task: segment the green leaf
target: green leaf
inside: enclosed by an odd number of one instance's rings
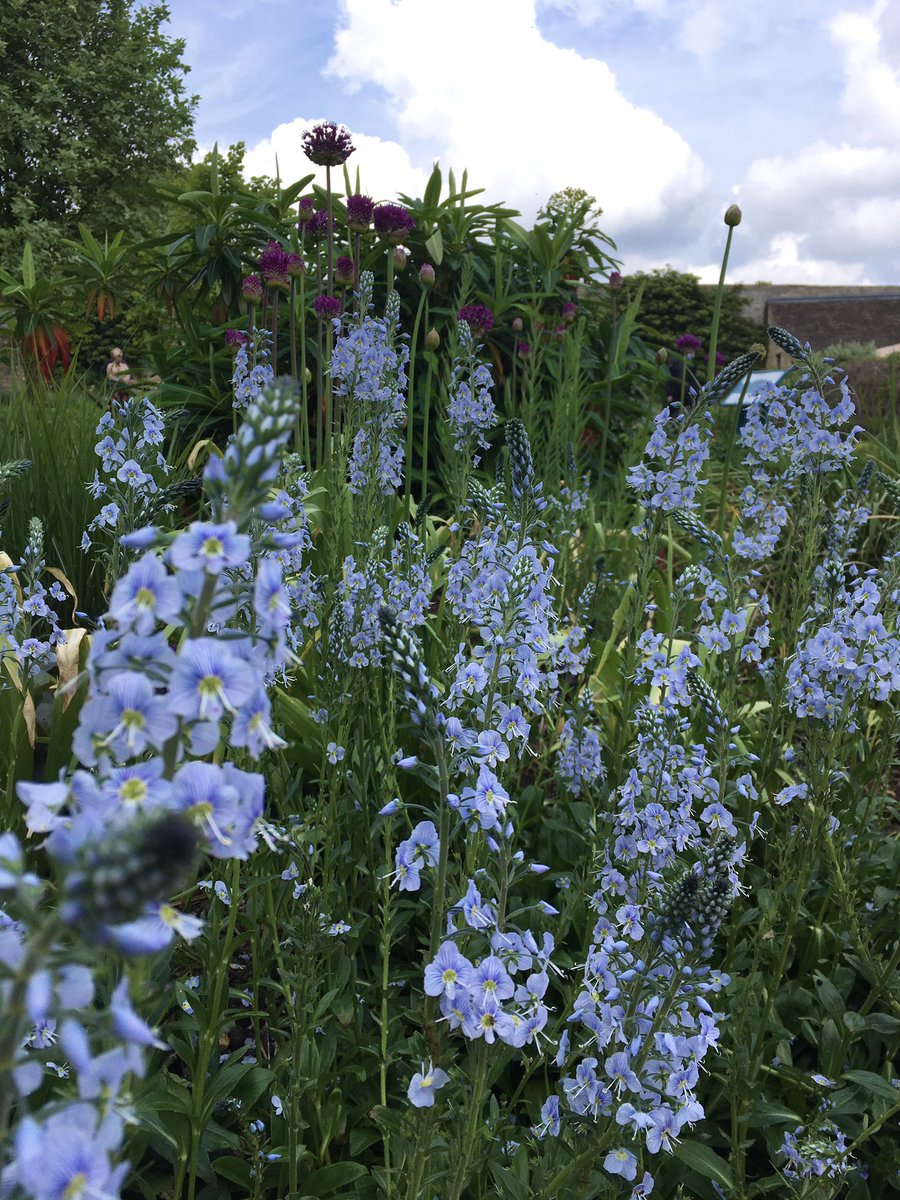
[[[423,205],[425,209],[430,209],[436,207],[439,201],[442,183],[442,174],[438,162],[435,162],[431,176],[425,189],[423,200]]]
[[[675,1156],[689,1167],[705,1177],[715,1181],[728,1192],[734,1189],[734,1182],[728,1164],[718,1154],[705,1144],[696,1141],[686,1140],[676,1144]]]
[[[440,228],[436,228],[430,237],[425,242],[426,249],[436,265],[440,265],[443,259],[443,238]]]
[[[313,1173],[301,1183],[302,1196],[316,1197],[326,1195],[340,1188],[355,1182],[368,1174],[367,1168],[361,1164],[349,1162],[341,1162],[324,1167]]]
[[[749,1121],[750,1127],[765,1128],[771,1125],[782,1124],[787,1124],[795,1127],[802,1124],[800,1116],[789,1109],[776,1103],[763,1101],[758,1104]]]
[[[30,290],[35,287],[36,279],[33,252],[30,241],[26,241],[22,257],[22,280],[25,288]]]
[[[896,1035],[900,1030],[900,1019],[885,1013],[874,1013],[866,1016],[864,1019],[865,1028],[873,1031],[887,1037]]]
[[[836,1023],[840,1026],[845,1010],[845,1004],[839,992],[832,982],[817,972],[815,977],[816,993],[823,1007],[829,1016],[833,1018]]]
[[[890,1082],[874,1072],[862,1070],[854,1070],[843,1073],[843,1077],[857,1084],[871,1094],[887,1099],[895,1103],[900,1103],[900,1088],[893,1086]]]

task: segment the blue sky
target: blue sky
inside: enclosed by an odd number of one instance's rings
[[[196,137],[203,148],[245,140],[253,173],[273,173],[276,154],[284,179],[308,173],[298,142],[306,124],[323,118],[343,122],[354,132],[363,187],[379,199],[420,191],[434,160],[459,172],[465,167],[489,200],[520,208],[526,225],[553,190],[570,184],[588,189],[605,209],[601,224],[617,243],[626,271],[670,264],[713,278],[722,247],[724,208],[737,200],[745,214],[732,253],[732,279],[805,283],[900,283],[900,0],[456,0],[336,0],[328,5],[301,0],[171,0],[170,33],[185,38],[190,88],[200,95]]]

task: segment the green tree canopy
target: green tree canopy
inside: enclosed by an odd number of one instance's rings
[[[637,272],[626,277],[626,295],[631,299],[642,282],[644,287],[639,317],[645,341],[673,349],[678,338],[684,334],[692,334],[700,338],[704,348],[699,357],[704,362],[712,317],[715,287],[701,284],[697,276],[667,267],[647,273]],[[727,358],[746,352],[752,342],[765,341],[765,330],[747,316],[740,286],[729,286],[724,293],[717,347]]]
[[[36,227],[38,244],[56,227],[70,231],[81,220],[101,235],[124,226],[148,182],[187,163],[193,147],[193,114],[197,98],[185,92],[184,41],[168,38],[160,28],[169,15],[165,3],[136,7],[134,0],[4,0],[0,34],[0,255],[9,230]]]

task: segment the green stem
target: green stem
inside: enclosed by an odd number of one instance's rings
[[[415,372],[416,352],[422,315],[427,298],[427,289],[423,284],[415,317],[410,347],[407,394],[406,467],[406,476],[404,496],[404,515],[409,516],[411,504],[413,441],[415,410]]]
[[[728,261],[731,245],[734,227],[729,225],[717,289],[715,295],[711,322],[707,366],[707,382],[712,381],[715,373],[715,362],[717,342]]]

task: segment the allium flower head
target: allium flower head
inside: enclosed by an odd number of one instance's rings
[[[375,205],[371,198],[362,194],[356,194],[348,197],[346,204],[346,219],[348,228],[356,232],[366,232],[371,224]]]
[[[258,275],[254,274],[250,274],[242,279],[242,295],[245,300],[255,304],[261,302],[263,294],[263,286],[262,281]]]
[[[415,226],[415,221],[407,209],[400,205],[386,203],[375,206],[373,214],[375,231],[381,237],[395,245],[401,244]]]
[[[272,287],[289,287],[288,254],[278,242],[270,241],[260,255],[260,269],[264,279]]]
[[[434,285],[435,281],[435,271],[432,263],[424,262],[419,269],[419,280],[422,285],[426,287],[430,287]]]
[[[677,338],[675,344],[677,349],[683,353],[692,353],[700,349],[702,344],[701,339],[690,333],[686,333]]]
[[[467,323],[476,337],[487,333],[492,329],[494,322],[493,314],[490,308],[484,305],[474,304],[464,306],[459,310],[458,319]]]
[[[340,286],[352,286],[355,282],[355,267],[353,259],[348,256],[340,256],[335,260],[334,278],[336,283]]]
[[[298,201],[298,209],[297,216],[299,225],[302,225],[311,220],[315,212],[314,196],[303,196]]]
[[[247,333],[243,331],[232,329],[225,330],[224,338],[226,346],[233,352],[235,352],[249,341]]]
[[[286,266],[289,277],[294,278],[299,278],[303,276],[305,272],[305,262],[301,256],[290,252],[287,256]]]
[[[327,209],[315,209],[307,221],[307,231],[311,237],[319,239],[327,237],[329,226],[329,221]]]
[[[316,296],[314,303],[314,310],[318,319],[325,321],[334,319],[340,316],[341,310],[341,302],[337,297],[329,296],[325,294],[320,294]]]
[[[342,165],[355,150],[352,141],[350,131],[344,126],[331,121],[323,121],[305,131],[301,138],[302,148],[307,158],[316,165],[332,167]]]

